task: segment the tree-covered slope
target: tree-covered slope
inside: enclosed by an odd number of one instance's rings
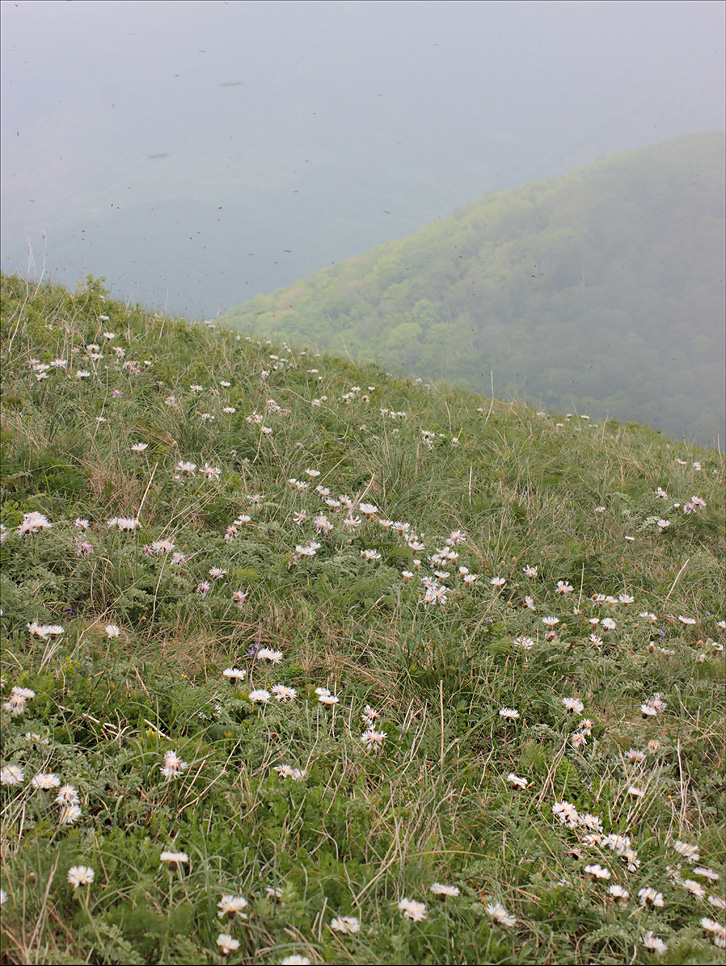
[[[231,309],[224,320],[243,331],[307,342],[432,380],[443,379],[480,390],[490,385],[492,369],[496,395],[518,394],[549,409],[573,409],[645,422],[673,436],[685,436],[707,444],[724,431],[724,137],[720,132],[682,136],[642,149],[612,156],[562,177],[492,194],[409,237],[382,246],[312,275],[309,279]]]

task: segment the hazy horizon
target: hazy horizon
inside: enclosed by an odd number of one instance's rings
[[[221,3],[15,2],[2,3],[2,268],[28,271],[30,245],[36,264],[57,280],[72,283],[87,274],[105,276],[114,296],[207,317],[392,238],[401,237],[494,190],[555,176],[609,154],[689,132],[724,128],[724,5],[711,2],[476,3],[278,2]]]

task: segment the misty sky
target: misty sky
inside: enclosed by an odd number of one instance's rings
[[[2,268],[27,272],[29,242],[36,264],[59,281],[74,282],[88,273],[105,277],[115,296],[206,317],[379,243],[405,235],[486,193],[563,173],[603,155],[684,133],[724,128],[724,5],[720,2],[314,2],[55,2],[4,0],[2,9]]]

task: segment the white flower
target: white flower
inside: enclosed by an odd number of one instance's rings
[[[661,893],[649,887],[639,889],[638,896],[641,906],[647,906],[649,903],[655,907],[664,907],[664,901]]]
[[[267,648],[261,648],[257,653],[257,660],[268,660],[272,663],[276,664],[281,662],[284,656],[282,651],[278,651]]]
[[[283,778],[289,778],[297,782],[302,781],[306,775],[306,771],[283,764],[281,765],[275,766],[274,770]]]
[[[148,446],[148,444],[144,443],[139,443],[132,445],[131,450],[137,453],[143,453]]]
[[[49,790],[60,786],[60,780],[54,773],[37,773],[30,783],[35,787],[41,790]]]
[[[582,701],[573,697],[571,698],[562,698],[561,702],[565,709],[565,710],[579,714],[584,710],[584,705]]]
[[[527,577],[527,578],[532,579],[536,578],[538,571],[538,566],[527,566],[523,568],[523,571]]]
[[[573,585],[568,582],[558,580],[556,590],[558,594],[563,595],[571,593],[574,590]]]
[[[553,628],[559,623],[559,619],[553,616],[550,616],[542,618],[542,622],[548,627]]]
[[[66,784],[60,788],[57,796],[55,800],[56,803],[62,805],[68,805],[77,804],[79,800],[78,790],[70,784]]]
[[[515,925],[517,921],[515,917],[509,913],[500,903],[487,903],[485,908],[494,922],[502,926],[511,927]]]
[[[285,702],[293,700],[296,697],[297,693],[296,689],[281,684],[277,684],[271,688],[272,693],[278,702]]]
[[[73,824],[81,818],[82,814],[80,807],[76,804],[69,804],[62,807],[59,819],[60,823],[64,825]]]
[[[652,931],[649,931],[643,936],[642,941],[646,949],[659,955],[666,953],[668,948],[665,942],[663,942],[660,938],[656,937]]]
[[[160,862],[165,862],[169,864],[170,868],[174,868],[181,864],[185,864],[189,862],[189,857],[185,852],[177,851],[162,851],[160,858]]]
[[[521,714],[516,710],[508,707],[504,707],[499,710],[499,716],[505,719],[510,720],[515,720],[519,718]]]
[[[330,924],[330,928],[335,931],[345,934],[352,934],[360,932],[360,921],[357,917],[351,916],[342,916],[333,919]]]
[[[160,770],[166,779],[170,780],[174,778],[180,777],[184,770],[188,767],[188,763],[182,760],[175,752],[170,750],[165,753],[164,758],[164,765]]]
[[[518,776],[514,773],[509,773],[506,780],[516,787],[523,789],[527,787],[528,783],[526,779]]]
[[[684,858],[692,864],[700,860],[699,847],[680,840],[677,840],[674,844],[674,849]]]
[[[499,588],[505,586],[506,582],[506,579],[501,577],[495,577],[490,580],[490,584],[495,587]]]
[[[17,766],[11,765],[3,767],[0,771],[0,784],[10,786],[20,784],[24,781],[24,774],[22,769]]]
[[[227,934],[220,934],[215,942],[219,948],[222,955],[226,956],[239,948],[240,944],[239,940],[235,939]]]
[[[73,866],[68,870],[67,877],[67,881],[73,886],[74,890],[83,885],[90,885],[94,880],[95,874],[92,868],[84,866]]]
[[[235,668],[228,668],[223,671],[223,676],[227,678],[231,681],[242,681],[246,679],[247,674],[246,670]]]
[[[405,917],[417,922],[428,918],[425,904],[414,900],[410,900],[404,897],[398,904],[399,910],[403,913]]]
[[[610,871],[606,868],[598,864],[585,866],[584,873],[595,879],[601,879],[608,880],[612,877]]]
[[[365,731],[361,739],[361,741],[368,750],[381,750],[384,741],[387,736],[387,732],[376,731],[374,727],[371,727]]]
[[[430,886],[429,891],[436,895],[443,897],[458,897],[460,894],[458,887],[436,882],[435,882]]]
[[[690,879],[685,879],[682,883],[685,889],[697,898],[706,898],[706,889],[699,883]]]
[[[622,886],[617,884],[615,884],[609,887],[608,892],[613,898],[619,899],[627,901],[630,897],[629,891]]]
[[[311,962],[309,958],[298,954],[294,954],[284,958],[281,962],[281,966],[311,966]]]
[[[250,690],[248,697],[251,703],[258,703],[265,704],[269,701],[270,693],[264,689]]]
[[[117,638],[120,634],[120,628],[114,624],[110,624],[105,627],[105,631],[108,638]]]

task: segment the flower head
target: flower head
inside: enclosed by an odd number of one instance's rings
[[[231,920],[240,914],[242,918],[246,918],[246,914],[241,912],[248,904],[247,900],[242,897],[229,895],[224,895],[218,904],[218,914],[219,918],[226,918]]]
[[[412,899],[404,898],[398,902],[398,907],[405,917],[417,922],[422,921],[428,917],[425,904]]]
[[[352,934],[360,932],[360,921],[357,917],[351,916],[340,916],[332,920],[330,924],[330,928],[335,931],[345,934]]]
[[[517,921],[515,917],[509,913],[500,903],[488,903],[485,908],[494,922],[502,926],[511,927],[515,925]]]
[[[89,885],[94,881],[95,873],[92,868],[84,866],[73,866],[68,870],[67,877],[67,881],[73,886],[74,890],[78,889],[81,885]]]
[[[215,942],[219,948],[222,955],[226,956],[239,948],[240,944],[239,940],[235,939],[227,934],[220,934]]]

